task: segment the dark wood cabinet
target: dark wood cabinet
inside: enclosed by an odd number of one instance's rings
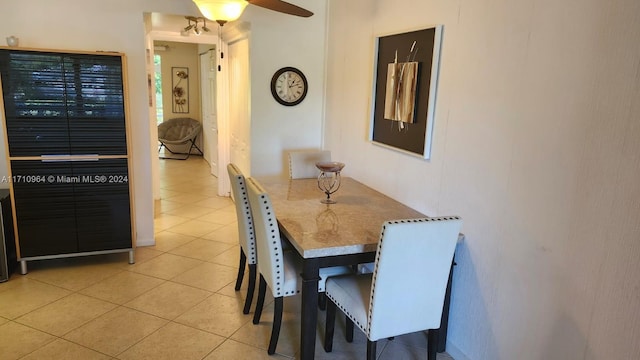
[[[78,53],[0,48],[0,69],[7,146],[14,208],[14,216],[19,258],[24,274],[27,260],[128,251],[133,263],[134,238],[132,228],[131,193],[125,100],[124,55],[109,53]]]

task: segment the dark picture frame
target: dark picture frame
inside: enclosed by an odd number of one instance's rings
[[[372,143],[424,158],[430,159],[440,58],[443,25],[435,25],[424,29],[376,37],[374,46],[375,50],[370,136]],[[416,77],[409,85],[402,84],[398,87],[398,82],[407,81],[406,73],[402,76],[403,67],[409,70],[408,65]],[[396,105],[403,108],[406,114],[393,115]],[[388,72],[395,71],[395,75]]]
[[[172,67],[172,113],[189,113],[189,67]]]

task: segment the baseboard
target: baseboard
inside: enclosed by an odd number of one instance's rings
[[[446,346],[446,352],[455,360],[472,360],[468,357],[453,344],[451,342],[447,341]]]

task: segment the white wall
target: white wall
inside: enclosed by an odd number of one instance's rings
[[[335,159],[347,163],[344,172],[429,215],[461,214],[467,239],[458,249],[453,292],[448,349],[456,358],[483,359],[640,359],[640,188],[640,3],[632,0],[596,1],[494,1],[454,2],[406,0],[330,0],[329,5],[328,65],[325,143]],[[370,104],[374,36],[422,28],[434,23],[445,25],[432,157],[426,161],[370,144],[367,140]]]
[[[136,223],[138,244],[153,245],[153,204],[151,159],[157,146],[150,127],[156,125],[149,116],[145,44],[145,28],[143,17],[144,12],[200,16],[199,12],[191,0],[60,0],[56,1],[30,0],[28,1],[2,2],[0,14],[0,40],[11,35],[19,36],[21,47],[81,50],[99,50],[124,52],[127,56],[130,105],[131,140],[134,170],[133,174]],[[251,56],[255,59],[251,66],[252,98],[251,108],[253,132],[261,138],[270,137],[265,141],[257,141],[252,147],[256,168],[251,170],[256,174],[278,172],[283,164],[282,149],[295,146],[314,147],[321,142],[322,113],[324,78],[325,1],[301,0],[295,2],[317,14],[308,19],[296,18],[249,5],[240,20],[251,22],[252,36]],[[296,108],[284,108],[271,99],[269,84],[272,73],[282,66],[295,66],[305,71],[312,86],[307,99]],[[4,147],[0,147],[0,177],[7,174]]]
[[[199,51],[198,44],[174,42],[162,41],[155,41],[153,45],[168,45],[168,51],[158,51],[154,54],[161,56],[162,90],[164,120],[181,117],[190,117],[202,122],[201,116],[200,91],[201,87],[200,82]],[[173,79],[173,67],[186,67],[188,70],[188,105],[182,109],[185,113],[174,112]],[[180,84],[184,87],[187,84]]]
[[[321,146],[322,136],[325,77],[324,71],[325,49],[326,2],[315,0],[298,0],[294,3],[315,13],[311,18],[294,17],[249,6],[242,18],[251,22],[250,44],[251,102],[250,108],[251,124],[251,175],[281,174],[288,171],[285,154],[286,150],[300,148],[317,148]],[[278,104],[273,98],[270,91],[270,83],[273,75],[278,69],[291,65],[301,70],[307,78],[309,85],[309,91],[304,101],[297,106],[289,107]]]

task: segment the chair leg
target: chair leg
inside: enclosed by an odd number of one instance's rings
[[[201,149],[197,146],[195,142],[197,138],[197,136],[192,140],[191,141],[191,146],[189,150],[189,155],[194,147],[200,152],[200,155],[203,155],[203,153]]]
[[[245,303],[245,305],[243,311],[244,314],[248,314],[250,312],[250,308],[254,294],[256,278],[256,264],[250,264],[249,267],[249,281]]]
[[[336,311],[337,307],[333,301],[329,300],[326,305],[326,320],[325,335],[325,339],[324,346],[325,352],[331,352],[332,350],[334,332],[335,324]]]
[[[327,299],[325,293],[319,293],[318,296],[318,305],[319,309],[324,311],[326,309],[327,303]]]
[[[187,154],[186,157],[159,157],[162,159],[181,160],[186,160],[189,158],[189,154]],[[180,154],[173,151],[167,146],[163,144],[165,149],[169,151],[172,154]],[[159,151],[160,153],[160,148]]]
[[[255,311],[253,321],[254,324],[258,324],[260,321],[260,319],[264,303],[266,288],[267,285],[265,280],[261,273],[260,275],[260,279],[258,297]]]
[[[377,342],[375,341],[373,341],[367,340],[367,360],[375,360],[376,358],[376,346]]]
[[[438,343],[438,336],[439,330],[437,329],[429,329],[428,332],[427,356],[427,360],[436,360],[437,351]]]
[[[278,297],[274,299],[274,315],[271,336],[269,345],[268,350],[268,354],[271,355],[275,353],[280,331],[282,318],[283,308],[283,297]]]
[[[246,263],[246,256],[242,248],[240,248],[240,256],[238,270],[237,278],[235,286],[235,291],[239,291],[240,290],[244,275]]]
[[[345,335],[346,341],[350,343],[353,342],[354,330],[354,324],[352,320],[347,316],[346,315],[346,320]]]

